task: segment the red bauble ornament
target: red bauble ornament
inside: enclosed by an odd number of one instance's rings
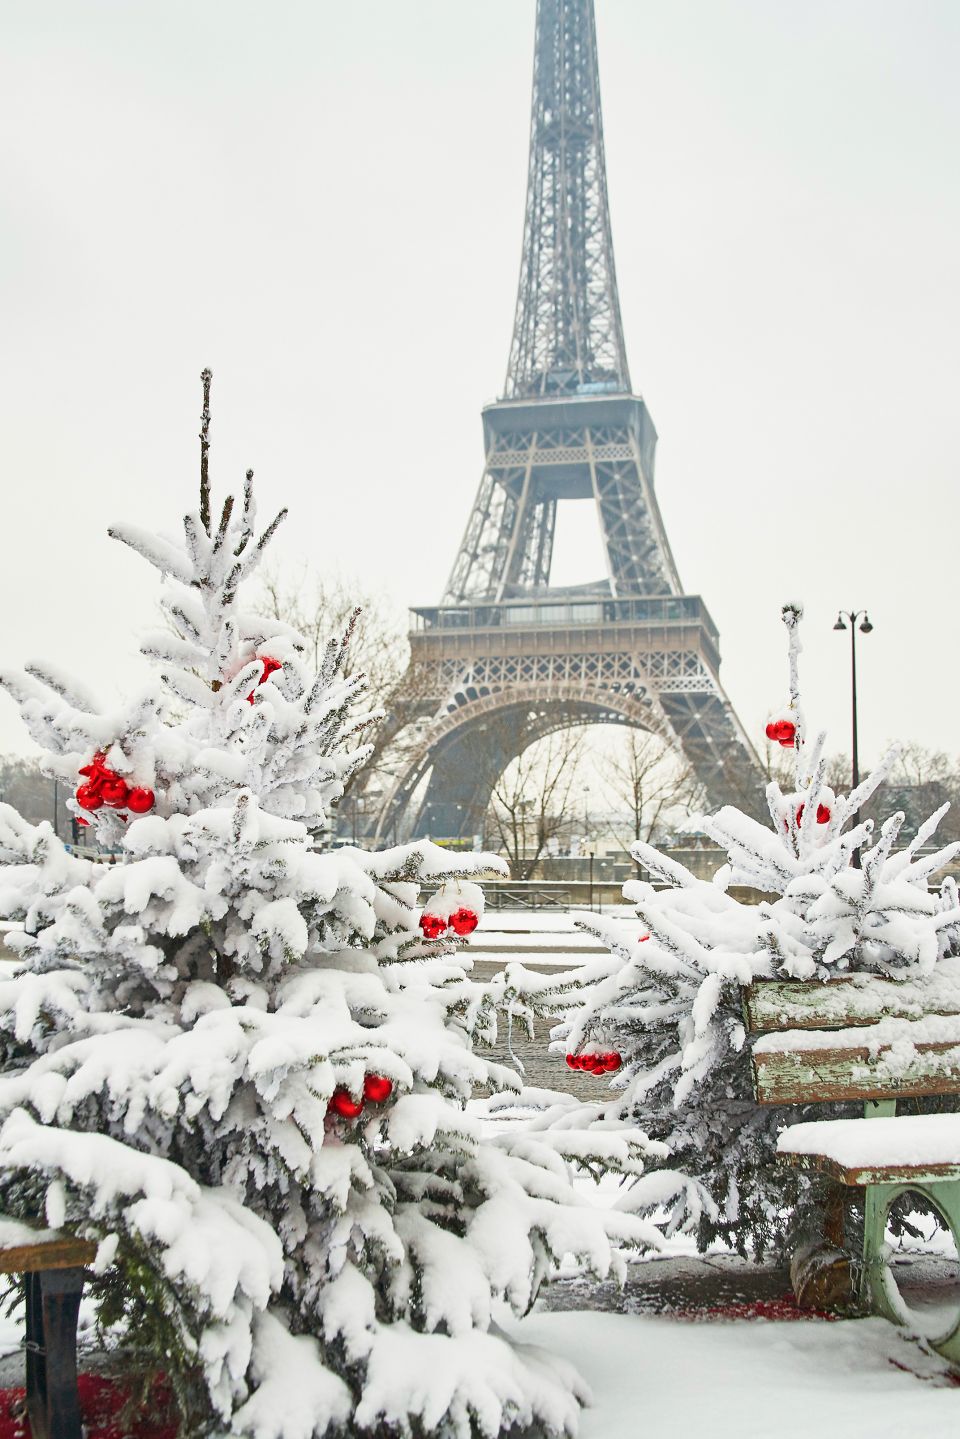
[[[620,1054],[614,1051],[603,1054],[602,1059],[603,1069],[607,1072],[614,1072],[621,1067],[622,1061]]]
[[[257,658],[259,658],[263,667],[261,675],[257,682],[258,686],[263,684],[270,676],[274,672],[282,668],[281,662],[271,657],[262,656]],[[246,696],[248,703],[254,703],[254,693],[252,689]]]
[[[476,929],[479,921],[478,915],[472,910],[466,907],[462,907],[452,913],[449,919],[449,924],[457,935],[462,936],[468,935]]]
[[[768,740],[775,741],[779,740],[778,729],[778,724],[774,722],[769,722],[765,728],[765,733]]]
[[[102,807],[104,800],[99,792],[99,788],[88,782],[78,787],[75,796],[77,803],[83,808],[89,811],[94,811]]]
[[[127,807],[132,813],[141,814],[148,812],[155,805],[155,795],[151,789],[144,787],[135,787],[129,791],[127,799]]]
[[[577,1062],[577,1056],[572,1053],[567,1053],[565,1057],[566,1064],[572,1069],[576,1069],[578,1067]]]
[[[389,1098],[393,1090],[393,1083],[389,1078],[369,1073],[365,1078],[363,1091],[365,1099],[375,1103],[380,1103]]]
[[[106,768],[105,762],[106,758],[105,752],[97,751],[89,765],[80,768],[79,773],[90,778],[93,783],[98,784],[110,773]]]
[[[439,938],[447,928],[447,921],[439,917],[425,912],[420,918],[419,924],[425,938],[431,940]]]
[[[328,1104],[328,1112],[332,1112],[344,1118],[353,1119],[360,1115],[364,1106],[363,1101],[355,1101],[346,1088],[340,1087],[335,1090]]]
[[[85,827],[89,827],[89,821],[81,817],[76,817],[76,821],[77,825]]]
[[[831,810],[824,803],[819,803],[817,807],[816,816],[816,823],[823,824],[829,823],[831,816]],[[805,807],[802,802],[796,811],[796,822],[799,829]]]
[[[796,727],[792,722],[784,720],[779,722],[776,726],[778,733],[776,737],[781,746],[786,747],[793,747],[796,735]]]
[[[129,793],[129,788],[125,780],[109,772],[100,788],[100,793],[104,803],[112,808],[122,808],[126,806]]]

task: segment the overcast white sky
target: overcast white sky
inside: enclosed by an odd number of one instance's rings
[[[352,572],[405,605],[439,599],[482,468],[480,406],[502,388],[519,264],[535,0],[143,0],[0,0],[0,392],[3,505],[0,664],[43,655],[82,672],[109,696],[137,681],[136,628],[152,622],[153,572],[104,534],[117,517],[167,528],[195,501],[199,369],[214,367],[214,477],[221,490],[255,466],[262,509],[292,508],[281,554]],[[799,596],[807,605],[805,691],[811,720],[830,726],[835,748],[848,747],[848,650],[831,628],[837,605],[868,605],[876,628],[862,645],[862,745],[869,761],[892,736],[958,750],[956,657],[960,196],[960,3],[942,0],[596,0],[614,239],[631,372],[660,432],[656,486],[685,586],[703,595],[721,629],[725,685],[754,735],[786,689],[779,602]],[[0,697],[0,751],[27,748],[13,704]],[[562,579],[593,578],[574,571],[566,531]]]

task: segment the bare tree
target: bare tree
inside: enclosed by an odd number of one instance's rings
[[[275,568],[266,570],[262,577],[259,604],[268,614],[297,629],[312,645],[311,662],[318,669],[326,646],[331,637],[341,638],[357,610],[359,615],[350,644],[344,669],[346,677],[361,670],[367,677],[372,695],[378,699],[391,690],[405,671],[409,656],[406,634],[406,617],[383,597],[366,590],[357,582],[339,577],[325,578],[310,575],[305,565],[292,575]]]
[[[941,843],[960,838],[960,762],[944,752],[930,749],[917,742],[898,742],[898,756],[886,780],[863,808],[862,818],[871,818],[877,826],[894,811],[902,810],[906,818],[898,843],[912,838],[920,824],[945,802],[949,802],[950,808],[938,827],[936,842]],[[794,781],[793,753],[775,746],[768,746],[766,769],[768,779],[776,779],[785,793],[793,789]],[[826,756],[825,781],[836,793],[849,793],[852,787],[851,761],[848,754],[840,752]],[[868,771],[864,770],[859,778],[866,779]]]
[[[340,577],[327,578],[310,575],[305,565],[292,575],[277,568],[266,570],[262,578],[259,605],[266,613],[298,630],[312,644],[312,663],[318,669],[329,638],[342,636],[356,617],[343,671],[345,678],[360,672],[367,678],[370,707],[384,710],[350,738],[351,745],[371,744],[374,751],[366,765],[348,778],[341,803],[341,815],[356,828],[364,791],[387,743],[395,736],[404,719],[405,708],[398,697],[409,660],[405,615],[381,596],[364,589],[360,584]]]
[[[488,813],[488,824],[501,851],[510,862],[513,875],[518,880],[527,880],[551,840],[558,837],[569,824],[570,796],[577,784],[578,768],[583,756],[584,734],[582,730],[561,730],[527,747],[502,773],[494,786]]]
[[[950,803],[950,809],[941,821],[933,842],[941,843],[960,838],[960,763],[942,751],[932,750],[917,742],[907,742],[899,745],[899,753],[887,780],[864,810],[864,814],[878,822],[887,815],[898,810],[903,811],[906,820],[900,836],[904,840],[911,838],[926,819],[945,803]]]
[[[637,840],[649,842],[657,837],[668,817],[678,811],[688,814],[701,802],[702,789],[689,763],[681,757],[660,737],[648,732],[631,728],[621,733],[619,746],[599,761],[600,773],[622,818],[613,820],[614,830],[623,833],[626,842]]]

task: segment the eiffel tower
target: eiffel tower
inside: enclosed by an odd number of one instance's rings
[[[441,604],[415,609],[405,699],[399,708],[409,723],[400,770],[380,811],[379,839],[425,835],[454,838],[478,833],[496,777],[527,745],[555,730],[585,723],[618,723],[654,732],[686,756],[713,804],[733,798],[752,808],[760,795],[758,762],[719,681],[718,632],[701,598],[683,591],[653,488],[656,432],[644,400],[632,392],[621,320],[608,207],[593,0],[537,0],[529,170],[521,270],[504,397],[482,410],[486,467]],[[606,578],[573,588],[550,583],[557,508],[564,500],[594,499],[606,560]]]

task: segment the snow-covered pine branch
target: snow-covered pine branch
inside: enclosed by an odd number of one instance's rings
[[[669,1158],[649,1157],[648,1173],[625,1193],[636,1213],[654,1214],[661,1200],[656,1178],[673,1186],[671,1223],[681,1222],[681,1208],[696,1225],[703,1245],[719,1235],[743,1250],[784,1252],[810,1221],[815,1194],[806,1179],[776,1163],[776,1139],[784,1123],[804,1114],[757,1106],[752,1090],[750,1045],[743,1019],[743,991],[756,980],[777,978],[816,982],[866,970],[913,985],[936,972],[939,982],[960,980],[960,914],[956,882],[947,878],[938,894],[928,889],[928,878],[960,854],[960,843],[947,844],[928,857],[918,852],[932,840],[946,806],[927,819],[910,845],[896,851],[903,815],[889,816],[875,837],[872,822],[861,818],[862,807],[877,791],[897,756],[894,748],[850,796],[836,795],[824,781],[823,737],[807,740],[798,676],[800,606],[789,605],[782,611],[788,634],[789,695],[786,705],[774,712],[767,733],[793,752],[793,788],[768,787],[769,827],[729,805],[692,823],[726,849],[728,864],[708,883],[644,844],[634,845],[632,855],[662,886],[630,880],[623,890],[637,917],[584,915],[577,923],[604,943],[610,953],[565,974],[540,975],[509,965],[502,999],[516,1013],[561,1019],[551,1034],[555,1056],[613,1052],[619,1061],[604,1099],[589,1107],[603,1133],[625,1124],[669,1148]],[[536,1131],[562,1135],[571,1120],[555,1097],[540,1100]],[[750,887],[758,903],[746,903],[737,886]]]
[[[471,978],[467,937],[484,909],[479,879],[502,862],[418,842],[378,853],[318,847],[345,782],[366,752],[349,748],[361,679],[343,676],[347,636],[328,647],[318,676],[306,662],[312,648],[294,628],[242,608],[242,588],[278,521],[257,537],[253,482],[214,519],[209,476],[209,373],[204,374],[200,506],[175,542],[123,525],[111,531],[160,570],[170,634],[144,641],[156,685],[126,705],[104,712],[74,682],[44,666],[6,681],[56,773],[77,785],[74,810],[119,860],[110,866],[68,856],[49,825],[32,826],[0,804],[0,916],[24,921],[12,943],[24,968],[0,988],[0,1207],[18,1218],[57,1222],[100,1242],[92,1292],[106,1321],[128,1322],[171,1377],[191,1439],[227,1433],[252,1439],[343,1439],[365,1433],[464,1439],[519,1430],[571,1434],[583,1388],[569,1368],[513,1343],[496,1319],[500,1307],[525,1312],[551,1268],[570,1253],[602,1275],[623,1273],[622,1249],[661,1242],[644,1215],[592,1208],[571,1181],[605,1151],[635,1178],[661,1150],[633,1132],[603,1139],[570,1125],[561,1142],[494,1138],[465,1105],[476,1087],[516,1093],[516,1075],[473,1048],[475,1036],[493,1037],[493,995]]]

